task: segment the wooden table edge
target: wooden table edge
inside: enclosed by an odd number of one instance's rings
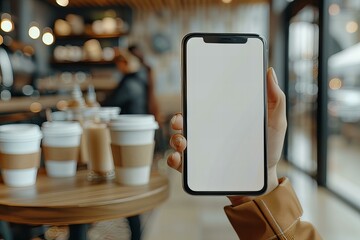
[[[99,204],[66,206],[48,206],[44,207],[34,206],[19,206],[0,203],[0,220],[10,222],[23,224],[46,225],[62,225],[83,224],[132,216],[144,213],[157,207],[167,199],[169,195],[169,183],[166,177],[164,175],[164,184],[150,191],[141,193],[142,194],[127,197],[116,201],[112,200],[110,203],[102,202]]]

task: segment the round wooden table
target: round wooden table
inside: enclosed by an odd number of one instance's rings
[[[12,188],[0,183],[0,220],[15,223],[37,225],[70,225],[70,236],[72,225],[75,233],[86,224],[106,220],[119,218],[136,216],[154,208],[164,201],[168,197],[169,191],[169,187],[167,178],[154,171],[151,175],[150,183],[142,186],[126,186],[120,185],[113,181],[98,183],[89,182],[86,178],[87,170],[77,171],[76,177],[64,178],[48,178],[44,172],[39,172],[36,185],[28,187]],[[79,239],[79,236],[73,236],[72,239]]]

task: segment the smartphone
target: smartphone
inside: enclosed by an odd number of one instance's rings
[[[265,40],[257,34],[228,34],[206,33],[190,33],[183,38],[182,43],[182,108],[184,119],[183,133],[187,140],[187,147],[183,154],[183,186],[186,192],[195,195],[258,195],[264,193],[267,187],[266,130],[267,122],[266,71],[267,67],[266,48]]]

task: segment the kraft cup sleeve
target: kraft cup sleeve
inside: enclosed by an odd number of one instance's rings
[[[0,153],[0,165],[1,169],[23,169],[34,168],[38,168],[40,164],[40,161],[41,151],[37,151],[39,152],[24,154],[10,154]]]
[[[114,161],[114,165],[118,167],[137,167],[151,165],[153,158],[154,149],[155,143],[150,143],[152,144],[140,145],[119,145],[111,144],[111,147]]]
[[[79,148],[78,146],[72,147],[59,147],[43,146],[42,149],[43,149],[44,159],[47,160],[65,161],[68,160],[77,160],[79,155]]]

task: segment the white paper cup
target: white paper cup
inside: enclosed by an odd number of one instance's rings
[[[42,143],[44,155],[46,171],[48,176],[53,177],[70,177],[76,175],[77,162],[79,153],[80,139],[81,139],[82,129],[79,122],[54,121],[56,122],[47,122],[43,123],[42,127],[42,131],[44,136]]]
[[[154,150],[154,140],[155,130],[159,127],[153,115],[133,114],[131,115],[120,115],[112,120],[109,124],[111,138],[112,150],[115,168],[116,179],[118,183],[126,185],[143,185],[149,182],[150,173]]]
[[[0,143],[1,163],[1,170],[4,182],[7,186],[14,187],[21,187],[34,185],[36,181],[37,170],[40,160],[40,143],[42,136],[40,129],[37,125],[31,124],[8,124],[0,126]]]

